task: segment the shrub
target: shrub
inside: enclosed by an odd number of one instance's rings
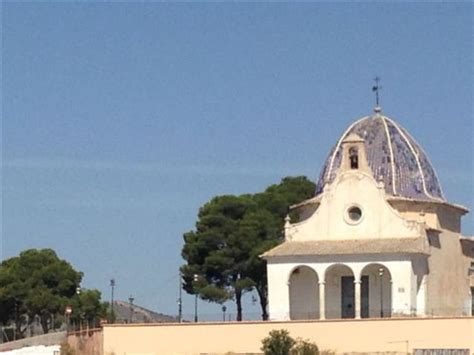
[[[62,342],[60,348],[60,354],[63,355],[73,355],[75,354],[75,350],[69,345],[70,344],[66,342]]]
[[[297,339],[296,343],[291,351],[291,355],[320,355],[320,353],[318,347],[315,343],[313,343],[308,340]]]
[[[281,329],[283,330],[272,330],[267,337],[262,340],[262,346],[261,350],[263,351],[265,355],[290,355],[290,352],[296,342],[289,334],[287,330]]]

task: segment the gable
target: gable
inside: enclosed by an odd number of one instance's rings
[[[287,226],[287,235],[289,240],[298,241],[325,240],[338,240],[416,237],[424,235],[420,223],[403,218],[386,200],[384,185],[376,182],[369,174],[359,171],[347,171],[340,174],[331,185],[327,185],[324,191],[318,208],[305,221]]]

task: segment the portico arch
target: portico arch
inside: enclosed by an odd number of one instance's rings
[[[355,318],[355,299],[354,274],[351,268],[343,264],[334,264],[327,269],[325,275],[325,314],[327,319],[342,318]]]
[[[293,269],[289,277],[289,292],[290,314],[290,320],[305,319],[319,319],[319,285],[318,283],[319,279],[316,271],[309,267],[301,265]]]
[[[378,263],[370,263],[361,270],[362,288],[368,290],[362,293],[361,304],[361,316],[364,318],[391,317],[392,307],[392,289],[391,274],[388,268],[382,264]]]

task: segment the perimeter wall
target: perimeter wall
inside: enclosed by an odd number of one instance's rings
[[[104,355],[159,354],[196,354],[259,353],[262,339],[273,329],[287,329],[292,337],[299,337],[313,341],[322,349],[334,350],[338,353],[349,352],[406,352],[407,347],[411,353],[414,349],[469,349],[471,354],[474,354],[474,317],[463,318],[434,318],[388,319],[340,320],[273,322],[249,322],[157,324],[106,325],[103,330]]]

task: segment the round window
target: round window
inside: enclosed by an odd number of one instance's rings
[[[349,219],[353,222],[357,222],[361,219],[362,215],[362,211],[359,207],[355,206],[348,208],[348,213]]]

